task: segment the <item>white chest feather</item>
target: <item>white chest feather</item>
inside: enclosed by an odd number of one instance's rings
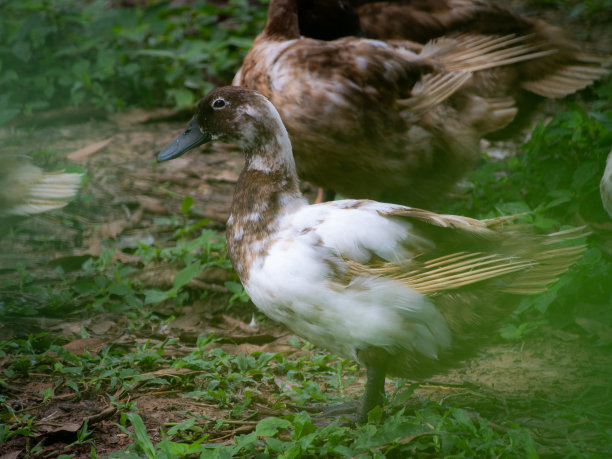
[[[393,354],[400,350],[416,352],[430,358],[436,358],[440,350],[450,347],[450,333],[446,323],[429,299],[398,281],[377,277],[348,277],[346,259],[364,262],[373,255],[392,260],[409,256],[408,250],[396,242],[406,238],[407,227],[371,212],[341,208],[329,204],[320,206],[309,206],[299,212],[279,221],[279,231],[270,238],[273,242],[264,255],[253,261],[245,287],[255,304],[269,317],[284,324],[297,334],[333,352],[358,361],[357,351],[374,346],[383,348]],[[376,228],[376,234],[371,234],[372,228]]]

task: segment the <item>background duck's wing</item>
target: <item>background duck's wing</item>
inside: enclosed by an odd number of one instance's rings
[[[470,77],[470,72],[538,58],[549,51],[543,52],[536,46],[525,43],[525,37],[506,36],[502,37],[463,36],[436,40],[424,46],[418,55],[408,43],[395,42],[391,44],[349,37],[329,42],[307,39],[291,40],[283,42],[267,41],[261,36],[255,43],[235,77],[233,84],[249,87],[263,93],[283,112],[286,106],[295,104],[301,107],[300,116],[307,116],[309,104],[313,104],[319,114],[325,115],[327,110],[338,111],[348,107],[359,107],[359,113],[353,113],[350,118],[377,118],[366,113],[391,112],[396,101],[400,110],[408,111],[418,116],[440,104],[455,93]],[[291,125],[290,117],[286,116],[286,122]],[[363,120],[363,126],[372,124]],[[321,102],[326,99],[333,104]]]
[[[10,159],[4,158],[0,170],[0,215],[8,215],[25,216],[43,212],[63,207],[77,192],[80,186],[82,175],[77,173],[49,172],[44,172],[25,158],[16,157]]]
[[[422,72],[430,69],[419,69],[420,65],[412,62],[410,58],[416,56],[403,49],[398,49],[377,41],[348,38],[327,42],[307,38],[282,42],[270,41],[260,36],[251,48],[235,78],[233,84],[247,86],[266,94],[274,90],[279,91],[288,88],[299,88],[303,93],[291,92],[286,98],[302,98],[319,87],[321,91],[339,90],[338,84],[356,91],[367,91],[371,92],[384,91],[391,85],[398,91],[397,85],[410,88],[420,77]]]
[[[544,49],[540,43],[534,43],[526,36],[513,34],[500,36],[496,35],[464,34],[433,39],[426,43],[419,54],[420,59],[435,59],[448,71],[469,71],[474,72],[536,59],[553,54],[557,50]]]
[[[410,98],[398,101],[398,105],[416,115],[420,116],[443,102],[463,86],[471,77],[472,73],[541,58],[555,52],[550,50],[541,50],[538,44],[528,43],[528,37],[511,35],[503,36],[463,35],[454,37],[445,37],[433,40],[424,45],[418,55],[418,61],[443,69],[438,72],[424,75],[412,90]],[[480,99],[479,103],[484,104],[498,103],[503,99],[504,111],[501,115],[504,121],[492,123],[492,127],[483,132],[496,130],[499,123],[503,126],[512,120],[516,112],[512,98],[498,99]],[[490,119],[496,108],[481,110]],[[467,118],[471,118],[470,114],[466,113]],[[401,43],[395,46],[401,47]]]
[[[538,47],[543,51],[555,51],[538,59],[523,62],[518,66],[519,72],[515,85],[543,97],[554,98],[563,97],[584,88],[609,73],[610,59],[598,57],[581,51],[578,46],[565,37],[562,30],[543,21],[522,16],[492,2],[477,0],[438,0],[434,2],[412,2],[408,1],[388,2],[373,2],[365,0],[356,3],[365,3],[356,9],[365,36],[385,40],[395,40],[406,39],[424,43],[439,37],[465,33],[485,35],[492,37],[507,34],[516,34],[528,37],[525,44]]]
[[[534,63],[525,67],[528,73],[526,78],[521,84],[522,88],[543,97],[552,98],[561,98],[585,88],[609,73],[612,60],[608,58],[604,58],[585,53],[574,53],[571,59],[557,59],[557,63],[550,65],[552,58],[540,63]],[[542,71],[545,67],[549,71]]]

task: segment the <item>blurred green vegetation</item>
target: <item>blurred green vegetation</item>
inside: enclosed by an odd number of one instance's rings
[[[589,248],[584,257],[566,274],[544,294],[526,297],[516,312],[522,317],[520,325],[512,325],[505,329],[504,336],[519,339],[523,336],[520,331],[535,330],[543,315],[548,321],[568,330],[584,332],[575,322],[576,317],[585,315],[602,322],[604,326],[599,336],[593,336],[595,343],[612,344],[607,332],[612,332],[612,256],[612,237],[609,217],[602,207],[599,186],[608,154],[612,151],[612,81],[608,80],[593,90],[588,109],[574,102],[565,101],[565,109],[560,111],[549,120],[542,121],[534,127],[527,142],[519,148],[518,154],[501,161],[486,160],[470,175],[467,193],[464,198],[449,205],[447,211],[484,218],[521,213],[527,213],[520,219],[542,231],[554,231],[572,226],[588,225],[593,232],[588,241]]]
[[[526,3],[536,6],[545,6],[561,10],[566,13],[574,17],[588,20],[595,15],[606,12],[612,12],[612,0],[585,0],[581,1],[569,0],[530,0]]]
[[[111,111],[130,106],[144,107],[165,105],[177,107],[189,107],[203,94],[217,85],[229,83],[265,19],[265,1],[232,0],[221,2],[198,1],[174,6],[170,1],[146,1],[144,6],[121,6],[122,2],[112,8],[107,0],[80,2],[73,0],[21,0],[0,2],[0,125],[21,114],[66,106],[90,105]]]

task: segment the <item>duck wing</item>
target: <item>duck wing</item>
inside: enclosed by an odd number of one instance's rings
[[[80,186],[82,175],[77,173],[45,172],[22,157],[5,158],[0,168],[0,216],[14,215],[19,216],[26,216],[64,207],[77,192]]]
[[[391,217],[400,217],[413,222],[416,231],[423,231],[430,235],[435,248],[417,254],[409,265],[380,260],[369,265],[351,262],[351,271],[355,273],[366,273],[382,275],[401,281],[423,294],[434,296],[495,279],[503,279],[498,288],[498,293],[527,294],[538,293],[546,290],[547,285],[557,280],[557,276],[567,270],[585,250],[585,244],[575,242],[588,234],[583,227],[546,235],[537,235],[525,230],[522,226],[510,224],[517,216],[485,220],[477,220],[466,217],[438,214],[418,209],[398,209],[382,214]]]
[[[515,307],[520,295],[541,292],[574,262],[586,249],[581,240],[586,231],[579,229],[547,235],[534,235],[508,217],[481,221],[453,215],[444,215],[397,205],[360,200],[344,200],[304,207],[281,222],[264,260],[256,263],[245,286],[253,301],[269,316],[285,324],[296,333],[332,351],[368,364],[359,354],[360,350],[378,348],[398,357],[386,363],[390,374],[411,376],[424,375],[441,365],[449,364],[447,357],[469,350],[494,332],[496,324]]]
[[[410,40],[420,43],[425,43],[438,37],[465,34],[496,36],[515,34],[528,37],[528,43],[546,51],[554,52],[529,61],[523,61],[518,67],[518,74],[511,85],[546,98],[557,98],[566,96],[584,88],[609,73],[611,60],[581,51],[577,45],[567,38],[560,28],[539,20],[522,16],[504,7],[488,1],[476,0],[437,0],[429,2],[410,0],[390,2],[355,1],[361,5],[356,8],[364,36],[384,40]],[[480,87],[493,86],[497,76],[484,73],[485,81],[479,83]],[[493,90],[493,95],[502,96],[510,89],[501,87]]]

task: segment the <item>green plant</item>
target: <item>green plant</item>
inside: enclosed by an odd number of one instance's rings
[[[0,27],[3,37],[0,48],[0,125],[19,115],[66,105],[74,106],[91,105],[108,110],[115,110],[134,105],[188,107],[204,92],[209,91],[213,86],[229,82],[265,17],[265,9],[260,5],[252,6],[247,0],[235,0],[219,5],[204,1],[173,6],[169,1],[152,1],[143,6],[123,7],[115,5],[109,8],[107,0],[95,0],[82,4],[74,0],[0,2]]]
[[[612,9],[612,0],[587,0],[583,2],[574,2],[570,0],[529,0],[527,3],[544,5],[552,8],[561,9],[576,18],[584,18],[586,19],[596,17],[596,15],[608,12]]]
[[[607,222],[609,218],[603,209],[599,192],[599,184],[608,154],[612,149],[612,124],[611,95],[612,82],[607,82],[597,90],[601,97],[590,112],[575,103],[566,102],[566,110],[559,112],[549,122],[541,122],[533,129],[530,139],[521,148],[521,154],[502,161],[488,161],[471,174],[471,186],[464,200],[458,200],[449,207],[449,212],[485,217],[523,213],[522,221],[533,225],[544,232],[589,223],[597,225]],[[595,316],[608,325],[612,325],[612,316],[606,309],[612,295],[608,287],[612,273],[612,260],[600,243],[601,238],[596,231],[589,241],[590,248],[571,270],[541,295],[525,297],[517,308],[516,314],[521,315],[524,322],[518,326],[512,325],[505,327],[502,334],[509,339],[521,339],[527,332],[539,329],[542,314],[558,327],[576,328],[574,321],[577,311]],[[584,303],[601,306],[584,311]]]
[[[206,268],[215,268],[231,271],[231,264],[226,253],[224,236],[215,231],[205,228],[210,221],[203,219],[191,223],[188,216],[193,199],[186,197],[181,208],[183,217],[168,222],[173,229],[173,245],[162,247],[140,243],[134,253],[141,259],[141,267],[156,263],[168,263],[178,269],[170,289],[156,288],[145,288],[133,277],[139,270],[139,266],[113,261],[114,249],[104,250],[98,258],[90,258],[82,265],[82,270],[71,276],[66,276],[60,267],[55,270],[60,282],[41,282],[21,265],[17,266],[18,280],[4,279],[0,284],[6,293],[13,291],[15,295],[7,296],[0,311],[0,318],[5,317],[44,314],[51,317],[86,309],[97,311],[122,311],[130,317],[133,328],[142,328],[147,322],[164,320],[155,315],[154,305],[169,301],[179,306],[199,295],[206,295],[206,292],[192,292],[186,289],[186,285]],[[228,282],[228,291],[233,294],[228,300],[228,307],[237,300],[244,302],[249,300],[240,284]]]

